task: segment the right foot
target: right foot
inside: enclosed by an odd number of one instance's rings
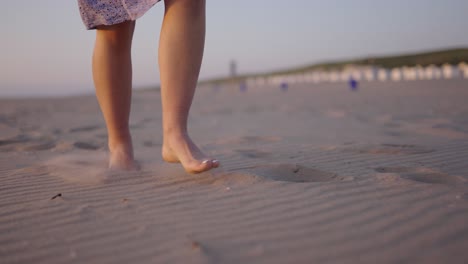
[[[219,161],[215,159],[210,158],[203,153],[193,142],[188,135],[180,135],[176,136],[164,136],[164,143],[162,149],[162,155],[163,159],[167,162],[174,163],[181,163],[185,170],[190,173],[198,173],[210,170],[210,169],[219,167]]]

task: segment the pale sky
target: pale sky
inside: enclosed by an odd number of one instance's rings
[[[229,72],[229,60],[236,59],[240,73],[263,72],[325,61],[374,55],[383,55],[422,51],[443,48],[468,47],[468,0],[257,0],[207,0],[207,34],[205,52],[200,79],[226,76]],[[63,95],[93,92],[90,63],[95,31],[86,30],[80,18],[76,0],[16,0],[3,2],[0,12],[0,31],[2,35],[0,54],[0,97],[10,96]],[[159,83],[157,56],[158,38],[164,7],[161,1],[137,22],[133,48],[134,87],[153,86]]]

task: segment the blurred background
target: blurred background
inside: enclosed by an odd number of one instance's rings
[[[324,62],[417,53],[468,47],[468,36],[466,29],[468,25],[468,0],[396,0],[392,1],[376,0],[295,0],[291,1],[269,0],[238,1],[222,0],[207,0],[207,32],[205,54],[200,79],[207,80],[223,78],[234,74],[239,75],[263,73],[299,68]],[[0,97],[58,96],[93,93],[91,73],[91,57],[94,40],[94,31],[87,31],[82,23],[76,0],[4,1],[0,10],[2,38],[0,52]],[[155,87],[159,85],[157,54],[159,31],[163,17],[164,5],[161,1],[137,22],[133,47],[134,88]]]

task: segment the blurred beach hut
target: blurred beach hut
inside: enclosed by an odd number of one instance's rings
[[[440,68],[436,66],[433,64],[430,65],[424,68],[424,78],[425,80],[429,80],[440,79],[442,75]]]
[[[343,70],[346,74],[341,76],[341,80],[344,81],[348,82],[350,78],[359,81],[363,79],[363,75],[362,66],[351,64],[344,66]]]
[[[328,82],[329,80],[329,73],[325,71],[320,71],[319,74],[319,78],[320,82]]]
[[[287,77],[289,76],[285,75],[279,75],[276,81],[275,85],[279,85],[283,83],[287,82]]]
[[[336,71],[330,71],[329,74],[329,81],[333,83],[341,81],[340,80],[340,72],[335,70]]]
[[[458,64],[458,68],[462,77],[464,78],[468,78],[468,64],[466,62],[462,62]]]
[[[245,81],[246,85],[249,87],[254,87],[258,84],[257,83],[255,78],[247,78]]]
[[[417,66],[413,69],[415,69],[416,79],[419,80],[424,80],[426,79],[425,70],[421,65],[415,65]]]
[[[391,71],[391,80],[394,81],[401,81],[403,76],[402,70],[403,71],[401,68],[393,68]]]
[[[410,67],[405,66],[402,70],[403,80],[409,81],[413,81],[417,79],[416,71],[416,67]]]
[[[278,83],[277,84],[281,85],[283,83],[288,83],[290,80],[290,76],[288,75],[281,75],[278,80]]]
[[[277,75],[272,75],[274,76],[270,76],[268,79],[268,83],[269,85],[273,85],[274,86],[279,84],[280,83],[279,78]]]
[[[305,75],[303,73],[299,73],[297,74],[296,75],[296,79],[297,83],[305,83]]]
[[[294,84],[295,82],[295,80],[294,75],[290,74],[288,74],[284,76],[280,84],[286,83],[290,84]]]
[[[464,72],[464,71],[468,66],[466,63],[467,62],[460,62],[457,66],[459,67],[457,68],[461,71],[459,72]]]
[[[285,76],[286,83],[291,84],[296,84],[298,81],[297,76],[294,74],[289,74]]]
[[[361,81],[363,78],[363,72],[361,68],[353,68],[351,72],[351,78],[352,78],[357,81]]]
[[[304,75],[303,73],[297,73],[295,76],[296,83],[303,83],[305,82]]]
[[[460,71],[458,68],[458,67],[448,64],[444,64],[443,66],[442,64],[442,74],[444,79],[451,79],[458,78],[460,75]]]
[[[262,77],[259,77],[255,78],[255,85],[261,87],[261,86],[265,86],[267,82],[266,79],[267,78]]]
[[[311,76],[312,76],[312,82],[315,83],[319,83],[321,82],[320,73],[321,72],[315,71],[314,71]]]
[[[340,73],[340,81],[345,82],[347,82],[351,77],[351,72],[347,69],[343,69]]]
[[[298,83],[299,79],[298,79],[296,74],[289,74],[287,75],[286,76],[286,82],[290,84],[293,84]]]
[[[375,81],[377,78],[377,71],[378,71],[376,67],[372,66],[371,66],[363,69],[363,72],[364,80],[369,81]]]
[[[292,76],[291,74],[289,78],[290,82],[290,83],[297,84],[301,82],[301,78],[299,74],[293,74]]]
[[[308,72],[304,74],[304,78],[306,83],[312,83],[313,81],[313,74],[310,72]]]
[[[468,67],[465,67],[462,71],[461,69],[461,74],[463,78],[468,79]]]
[[[435,67],[434,72],[434,78],[437,80],[442,79],[442,69],[439,67]]]
[[[318,78],[316,77],[317,73],[315,71],[311,71],[307,73],[305,78],[307,83],[316,83]]]
[[[388,81],[390,76],[390,72],[389,70],[384,68],[380,68],[379,70],[378,68],[377,75],[377,79],[382,82]]]

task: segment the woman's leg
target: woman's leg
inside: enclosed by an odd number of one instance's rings
[[[108,145],[110,153],[109,164],[109,168],[124,169],[136,169],[137,165],[134,160],[132,142],[129,127],[129,119],[131,99],[132,77],[131,52],[132,37],[135,25],[135,21],[128,21],[120,24],[109,26],[102,26],[97,29],[93,58],[93,75],[96,91],[96,95],[107,126],[108,136]]]
[[[190,138],[187,131],[187,121],[198,78],[203,55],[205,35],[205,0],[165,0],[165,11],[163,23],[160,35],[159,54],[159,59],[161,79],[161,88],[163,119],[163,135],[164,139],[162,153],[164,160],[170,162],[180,162],[187,172],[195,173],[208,170],[219,165],[219,161],[208,158],[193,142]]]

